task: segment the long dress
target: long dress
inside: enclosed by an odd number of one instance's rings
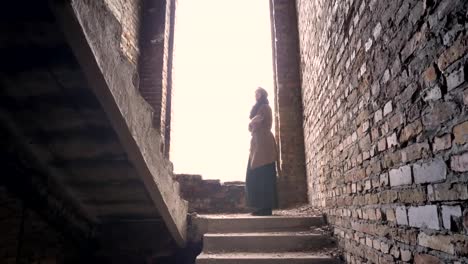
[[[277,155],[275,139],[271,131],[272,125],[272,110],[266,103],[260,107],[255,117],[253,117],[249,125],[252,136],[250,147],[250,152],[246,176],[246,193],[247,205],[254,208],[262,209],[277,208],[276,167],[276,161]]]

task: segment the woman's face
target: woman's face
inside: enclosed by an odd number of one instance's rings
[[[255,97],[256,101],[260,100],[262,96],[262,94],[260,90],[256,90],[255,93]]]

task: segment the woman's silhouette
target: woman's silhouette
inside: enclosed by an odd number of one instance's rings
[[[248,206],[254,208],[253,215],[272,215],[272,209],[277,206],[276,179],[276,159],[277,155],[276,148],[275,139],[271,131],[272,125],[272,111],[267,100],[268,95],[265,89],[259,87],[255,92],[256,103],[253,107],[250,113],[250,122],[248,128],[252,135],[250,149],[249,159],[246,176],[246,197]]]

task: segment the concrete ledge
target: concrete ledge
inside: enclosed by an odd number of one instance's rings
[[[280,232],[276,233],[241,233],[219,234],[205,234],[203,239],[204,243],[203,251],[208,253],[223,252],[263,252],[267,253],[278,252],[292,252],[311,251],[325,248],[325,247],[334,245],[332,240],[328,237],[321,234],[315,234],[308,232]]]
[[[242,252],[240,253],[209,254],[203,253],[197,258],[196,264],[201,264],[286,264],[334,264],[341,263],[337,259],[329,256],[306,253],[250,253]]]
[[[197,234],[193,235],[195,240],[200,240],[203,235],[207,233],[228,233],[251,232],[268,232],[291,231],[308,231],[312,227],[317,227],[325,224],[323,217],[300,217],[292,216],[288,217],[282,216],[274,216],[260,217],[245,215],[200,215],[193,218],[192,223],[195,227]]]
[[[186,226],[187,202],[180,197],[178,183],[173,180],[160,149],[162,142],[160,132],[153,127],[153,111],[139,93],[135,83],[137,79],[136,67],[128,61],[121,51],[120,44],[121,26],[102,0],[88,1],[54,1],[51,5],[74,53],[93,91],[103,107],[127,154],[144,183],[149,194],[171,234],[179,246],[184,245],[186,238]]]

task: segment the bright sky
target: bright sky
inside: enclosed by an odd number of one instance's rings
[[[250,141],[250,134],[247,129],[250,109],[255,102],[254,91],[259,86],[265,87],[269,94],[270,104],[273,109],[273,74],[269,6],[269,0],[178,0],[176,15],[175,36],[173,96],[171,143],[171,159],[174,164],[175,173],[201,174],[204,179],[219,179],[223,181],[244,181]]]

